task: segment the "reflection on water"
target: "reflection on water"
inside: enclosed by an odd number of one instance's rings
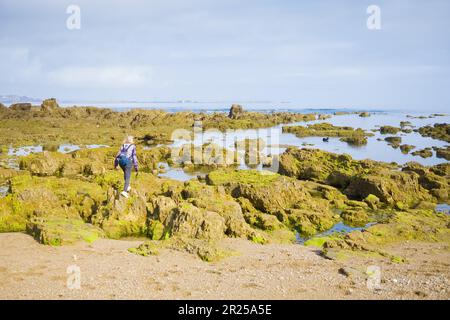
[[[32,153],[36,153],[41,152],[43,151],[43,147],[39,145],[35,146],[26,146],[15,148],[10,148],[8,151],[8,156],[26,156]]]
[[[19,170],[19,165],[17,157],[26,156],[30,155],[30,154],[43,152],[43,145],[37,145],[35,146],[26,146],[14,148],[9,148],[8,152],[7,167],[12,169]],[[58,147],[57,152],[64,153],[69,153],[83,148],[83,146],[74,145],[70,144],[63,144]],[[106,147],[109,147],[106,145],[93,144],[84,146],[84,148],[91,149]]]
[[[9,148],[8,152],[8,156],[25,156],[29,155],[33,153],[38,153],[43,152],[43,146],[41,145],[37,145],[35,146],[26,146],[14,148]],[[68,144],[63,144],[58,147],[57,151],[61,153],[69,153],[83,148],[83,146]],[[104,147],[108,147],[107,145],[91,144],[92,145],[88,145],[84,146],[85,148],[90,149],[100,148]]]
[[[9,187],[6,185],[0,185],[0,198],[2,198],[6,196],[9,190]]]
[[[445,214],[450,214],[450,205],[448,204],[438,204],[435,209],[438,212],[447,213]]]
[[[199,173],[190,173],[186,172],[181,168],[177,168],[171,167],[166,163],[160,163],[159,162],[158,167],[162,167],[164,171],[163,172],[158,174],[158,176],[172,179],[180,181],[187,181],[197,177],[198,174],[201,174]]]
[[[444,158],[437,158],[434,150],[432,158],[423,158],[409,154],[403,154],[399,148],[395,149],[388,145],[384,138],[391,135],[382,135],[378,132],[374,132],[374,136],[368,138],[368,144],[363,146],[353,146],[341,141],[337,138],[329,138],[329,142],[324,142],[322,137],[308,137],[298,138],[293,134],[281,132],[283,125],[278,125],[271,128],[236,130],[230,130],[225,133],[209,130],[201,134],[196,134],[192,143],[197,146],[207,143],[212,143],[231,150],[235,150],[235,142],[247,139],[262,139],[265,145],[261,150],[261,156],[278,155],[284,152],[288,146],[294,146],[302,148],[315,148],[336,153],[347,153],[357,160],[368,159],[403,164],[410,161],[414,161],[424,165],[433,165],[446,162]],[[399,127],[401,121],[408,121],[416,128],[437,123],[450,123],[450,116],[434,117],[415,118],[407,117],[407,113],[395,112],[376,112],[367,117],[361,117],[357,114],[351,114],[334,116],[329,119],[295,123],[288,125],[306,125],[316,123],[327,122],[337,126],[350,126],[370,131],[382,125],[389,125]],[[402,138],[401,144],[407,144],[416,146],[415,150],[420,150],[429,147],[446,147],[448,143],[427,137],[422,137],[419,133],[413,132],[405,134],[401,132],[396,135]],[[13,157],[24,156],[29,154],[43,151],[43,147],[39,145],[12,148],[8,151],[10,167],[17,168],[17,162]],[[183,181],[196,177],[200,172],[186,172],[180,168],[173,168],[167,167],[166,172],[159,175]],[[59,145],[58,151],[62,153],[69,153],[84,148],[93,148],[108,147],[104,145],[91,145],[83,146],[68,144]],[[239,151],[240,162],[239,169],[250,169],[245,163],[243,151]],[[178,147],[191,141],[176,138],[170,147]],[[335,110],[329,109],[319,113],[330,113]],[[258,164],[254,169],[262,169],[262,165]]]
[[[282,153],[287,145],[301,147],[316,148],[335,153],[347,153],[357,160],[368,159],[403,164],[410,161],[414,161],[424,165],[433,165],[447,161],[445,159],[437,158],[434,152],[432,157],[426,159],[408,154],[403,154],[399,148],[395,149],[388,145],[384,138],[391,135],[383,135],[375,131],[373,137],[369,137],[367,145],[361,146],[353,146],[341,141],[337,138],[330,138],[328,142],[324,142],[322,137],[307,137],[299,138],[292,134],[282,132],[282,124],[271,128],[239,130],[229,131],[225,134],[215,131],[207,131],[203,134],[196,134],[192,142],[196,145],[212,142],[226,148],[233,150],[235,141],[241,141],[245,139],[263,139],[267,145],[262,151],[263,155],[274,155]],[[406,113],[380,113],[374,113],[369,117],[360,117],[356,114],[334,116],[329,119],[295,123],[288,125],[306,125],[316,123],[327,122],[337,126],[349,126],[370,131],[382,125],[388,125],[400,127],[400,121],[408,121],[416,128],[437,123],[450,123],[450,116],[444,116],[424,119],[407,117]],[[434,146],[439,147],[446,147],[448,143],[427,137],[422,137],[419,133],[413,132],[407,134],[400,132],[396,135],[402,137],[402,143],[416,146],[416,150]],[[190,141],[177,138],[171,146],[179,146]],[[378,141],[379,137],[382,141]]]
[[[319,233],[309,238],[303,237],[299,234],[298,233],[296,234],[297,242],[301,244],[303,244],[308,240],[312,238],[315,238],[328,236],[334,234],[345,234],[349,233],[353,231],[361,231],[366,229],[370,227],[371,226],[376,224],[376,222],[371,222],[362,227],[354,227],[347,225],[343,222],[339,222],[336,224],[331,228],[321,233]]]

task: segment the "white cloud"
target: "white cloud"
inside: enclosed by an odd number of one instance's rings
[[[49,72],[48,76],[50,81],[54,84],[62,86],[73,87],[80,87],[84,88],[88,87],[97,88],[101,87],[106,88],[141,87],[149,83],[151,79],[152,69],[148,66],[137,66],[133,65],[129,66],[122,65],[120,66],[109,66],[89,67],[69,66],[54,70]]]

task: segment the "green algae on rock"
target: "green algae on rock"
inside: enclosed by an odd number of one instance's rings
[[[407,144],[402,144],[404,145],[400,145],[400,149],[403,154],[407,154],[412,150],[416,148],[415,146]]]
[[[99,238],[103,237],[103,230],[86,223],[81,219],[69,219],[61,217],[32,218],[27,224],[27,233],[33,236],[38,241],[43,244],[55,246],[70,244],[80,240],[83,240],[89,243],[93,242]]]
[[[407,206],[413,206],[419,202],[432,199],[434,195],[430,194],[419,182],[418,176],[410,172],[402,171],[398,171],[398,166],[390,164],[368,160],[357,161],[346,155],[340,155],[319,150],[307,149],[289,148],[280,156],[280,162],[279,173],[303,180],[310,180],[329,185],[339,188],[345,195],[357,199],[362,200],[371,194],[379,198],[385,205],[394,206],[397,202],[401,202]]]
[[[427,148],[419,150],[418,150],[411,153],[411,155],[415,156],[419,156],[423,158],[428,158],[433,156],[433,152],[432,152],[431,148]]]
[[[135,109],[125,112],[114,111],[106,108],[86,107],[69,107],[61,108],[55,99],[47,99],[39,106],[33,106],[29,104],[17,104],[10,107],[0,109],[0,144],[10,145],[43,144],[50,142],[57,144],[69,143],[76,144],[88,144],[93,142],[113,146],[119,145],[125,135],[132,135],[136,137],[136,143],[143,145],[156,145],[160,143],[169,143],[173,139],[172,135],[175,129],[192,130],[196,121],[201,121],[204,129],[214,128],[223,131],[230,129],[245,129],[270,127],[280,124],[316,120],[316,114],[303,114],[284,112],[267,113],[240,111],[238,116],[229,118],[227,114],[222,112],[208,113],[180,112],[172,113],[159,110],[151,110]]]
[[[421,186],[429,192],[439,202],[445,202],[449,201],[450,197],[450,164],[448,163],[439,164],[431,167],[426,167],[414,162],[409,162],[403,166],[402,171],[415,173]]]
[[[216,170],[207,175],[207,183],[214,185],[222,185],[233,197],[238,198],[240,203],[244,206],[247,218],[255,225],[260,224],[266,225],[267,223],[272,224],[272,229],[279,225],[273,219],[271,220],[265,215],[258,214],[258,212],[276,216],[278,220],[287,226],[297,229],[300,233],[307,234],[313,234],[317,232],[325,230],[333,225],[336,221],[328,199],[327,200],[320,189],[314,189],[310,184],[276,174],[247,170]],[[318,195],[316,198],[312,195]]]
[[[381,126],[380,129],[380,133],[383,134],[397,134],[401,129],[397,127],[391,126]]]
[[[232,166],[238,164],[237,153],[233,150],[226,149],[221,147],[217,144],[211,143],[206,143],[199,146],[192,143],[188,143],[180,146],[171,148],[171,157],[168,159],[171,165],[180,166],[187,169],[201,169],[203,168],[212,169],[220,167]]]
[[[402,142],[402,138],[401,137],[393,136],[389,136],[391,137],[386,137],[384,140],[388,142],[389,145],[396,149],[399,147],[401,142]]]
[[[367,136],[372,136],[373,134],[365,132],[361,129],[355,129],[351,127],[343,127],[335,126],[329,123],[319,123],[306,126],[283,126],[283,133],[292,133],[299,137],[308,137],[312,136],[325,137],[340,137],[342,141],[347,142],[350,144],[358,145],[362,145],[367,143]]]
[[[450,146],[446,146],[448,147],[442,148],[435,147],[433,148],[436,152],[436,157],[439,158],[444,158],[446,160],[450,161]]]
[[[426,137],[430,137],[434,139],[450,142],[450,124],[444,123],[437,123],[432,126],[425,126],[418,129],[418,131],[422,136]]]

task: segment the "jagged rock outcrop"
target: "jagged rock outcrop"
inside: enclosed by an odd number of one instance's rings
[[[407,171],[398,171],[397,167],[390,164],[367,160],[360,161],[354,160],[348,155],[339,155],[319,150],[307,149],[289,148],[286,152],[281,155],[279,173],[303,180],[310,180],[326,184],[337,187],[345,194],[350,197],[362,200],[366,198],[370,195],[374,195],[383,202],[390,205],[409,206],[413,206],[422,201],[432,201],[432,196],[419,182],[418,176]]]
[[[310,193],[317,194],[316,190],[309,188],[306,184],[294,179],[269,172],[261,172],[250,170],[218,170],[208,174],[207,181],[210,185],[223,186],[228,193],[242,202],[242,198],[246,199],[253,208],[265,214],[269,214],[275,216],[286,225],[291,225],[304,234],[313,234],[331,227],[335,222],[334,215],[328,202],[321,193],[319,197],[315,198]],[[245,209],[252,214],[253,209]],[[267,220],[263,215],[260,220]],[[247,203],[246,208],[250,207]]]
[[[41,111],[44,112],[52,112],[58,110],[60,107],[57,102],[55,98],[51,98],[43,101],[41,105]]]
[[[238,104],[233,104],[230,109],[228,117],[231,119],[238,119],[243,113],[244,112],[242,106]]]
[[[437,165],[430,167],[426,167],[414,162],[409,162],[403,166],[402,171],[407,172],[414,173],[417,175],[418,181],[421,186],[426,189],[440,202],[446,202],[450,201],[450,163],[445,163]]]

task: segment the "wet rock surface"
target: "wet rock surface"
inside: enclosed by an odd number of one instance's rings
[[[324,137],[340,137],[342,141],[355,145],[362,145],[367,143],[367,137],[373,135],[372,133],[368,133],[360,129],[355,129],[351,127],[334,126],[334,125],[327,123],[321,123],[305,126],[283,126],[283,132],[288,133],[292,133],[299,137],[309,137],[313,136]]]
[[[173,157],[175,147],[155,146],[151,149],[139,150],[140,174],[132,177],[132,188],[127,199],[119,194],[123,187],[122,171],[114,171],[113,160],[124,133],[130,131],[137,135],[139,146],[172,140],[170,134],[175,126],[191,129],[195,121],[202,121],[206,128],[214,126],[221,129],[261,127],[284,123],[315,120],[317,116],[286,113],[267,114],[248,112],[236,107],[230,113],[200,114],[185,112],[173,114],[151,110],[136,110],[120,113],[105,109],[89,108],[61,108],[55,99],[47,99],[39,107],[0,108],[2,122],[1,131],[28,120],[30,128],[17,134],[17,140],[46,141],[42,152],[18,157],[19,171],[2,164],[0,170],[0,186],[8,186],[0,200],[0,232],[26,232],[42,243],[56,246],[82,241],[92,242],[99,238],[147,237],[148,241],[130,251],[145,256],[155,255],[166,248],[190,252],[207,261],[216,261],[234,254],[220,245],[226,238],[242,238],[258,244],[295,242],[296,233],[306,237],[325,250],[368,251],[396,261],[403,261],[384,248],[388,243],[410,240],[448,243],[448,215],[435,212],[436,203],[449,203],[449,163],[428,167],[413,162],[403,166],[369,160],[356,160],[348,155],[309,149],[288,148],[279,158],[279,172],[236,169],[236,153],[229,157],[227,150],[209,142],[198,146],[188,143],[178,149],[179,166],[186,169],[195,167],[200,153],[202,166],[208,169],[206,177],[183,182],[158,177],[162,163],[177,164]],[[360,129],[324,124],[286,127],[282,129],[301,136],[338,137],[350,144],[362,144],[370,134]],[[73,152],[59,153],[59,140],[72,139],[77,131],[79,141],[105,141],[114,146],[97,149],[82,148]],[[259,151],[266,146],[261,139],[236,140],[235,147],[243,152],[247,164],[250,156],[256,150],[256,164],[270,165],[271,159],[260,157]],[[314,239],[315,235],[331,228],[341,222],[361,230]],[[400,145],[401,137],[386,137],[387,142],[410,152],[408,145]],[[384,133],[394,134],[400,130],[382,127]],[[12,143],[12,137],[1,135],[2,143]],[[435,150],[445,157],[445,148]],[[75,122],[87,127],[74,127]],[[403,122],[401,130],[410,126]],[[119,128],[113,127],[112,123],[120,123]],[[1,148],[1,160],[6,152]]]
[[[427,126],[419,128],[418,131],[421,135],[426,137],[430,137],[434,139],[441,140],[448,142],[450,142],[450,124],[442,123],[437,123],[433,125],[435,126]]]

